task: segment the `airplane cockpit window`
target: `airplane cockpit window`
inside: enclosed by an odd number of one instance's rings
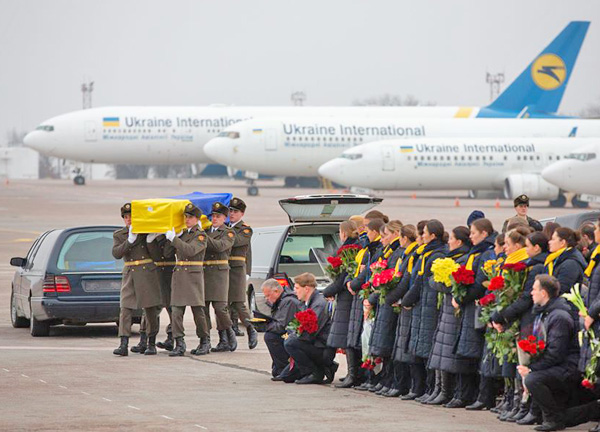
[[[596,158],[596,153],[572,153],[566,156],[565,155],[565,159],[573,159],[581,161],[586,161],[591,160]]]
[[[359,153],[343,153],[340,157],[340,158],[352,160],[356,160],[361,159],[363,155]]]
[[[54,126],[50,125],[41,125],[37,127],[36,130],[42,130],[47,132],[51,132],[54,131]]]
[[[229,131],[223,131],[216,136],[221,137],[226,137],[232,139],[236,139],[240,138],[240,134],[239,132]]]

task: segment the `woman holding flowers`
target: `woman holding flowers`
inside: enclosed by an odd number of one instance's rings
[[[338,250],[335,258],[339,259],[340,264],[333,282],[326,287],[322,293],[329,301],[335,301],[336,303],[330,330],[327,341],[327,349],[345,349],[347,342],[348,326],[350,315],[350,311],[353,297],[347,289],[345,283],[349,272],[356,268],[355,258],[358,250],[362,249],[358,244],[358,232],[356,224],[352,221],[345,221],[340,224],[339,231],[339,235],[342,245]],[[349,368],[352,367],[349,360]]]
[[[459,332],[460,321],[452,304],[451,285],[451,274],[465,264],[471,245],[469,228],[462,226],[457,226],[449,234],[447,258],[437,260],[432,265],[433,275],[430,281],[430,286],[438,292],[438,305],[440,309],[440,316],[434,337],[434,342],[428,366],[429,369],[435,369],[441,383],[441,390],[437,398],[428,403],[434,405],[446,404],[444,406],[450,408],[461,408],[467,405],[465,395],[462,394],[458,378],[459,374],[473,374],[477,372],[477,361],[473,359],[461,358],[456,355],[454,348]]]
[[[404,307],[413,308],[409,349],[417,358],[421,362],[426,366],[433,346],[433,336],[438,322],[437,292],[430,286],[429,282],[432,275],[431,266],[436,259],[445,257],[446,245],[444,238],[445,234],[443,225],[439,220],[433,219],[426,223],[422,237],[425,247],[416,265],[417,276],[402,301]],[[436,386],[435,377],[435,371],[427,368],[427,379],[428,391],[418,401],[424,403],[435,400],[440,391],[440,385]]]
[[[379,219],[368,220],[366,226],[369,243],[357,256],[357,260],[360,259],[360,264],[357,268],[354,275],[349,276],[349,280],[346,285],[348,290],[353,297],[351,306],[348,326],[347,345],[346,352],[348,357],[348,361],[353,363],[354,377],[349,373],[345,380],[339,385],[343,388],[348,388],[358,384],[360,380],[359,375],[359,367],[361,363],[362,355],[362,349],[361,338],[363,326],[363,299],[359,294],[363,286],[370,277],[370,265],[375,261],[378,251],[381,246],[381,241],[380,231],[384,224],[383,220]]]
[[[382,228],[382,242],[384,246],[377,261],[381,264],[385,264],[384,269],[372,272],[370,283],[374,290],[368,298],[369,305],[376,311],[369,347],[369,355],[374,358],[380,358],[384,366],[378,384],[371,390],[379,395],[389,392],[393,379],[393,370],[391,356],[394,344],[397,315],[394,311],[393,307],[385,303],[385,298],[392,284],[397,283],[399,279],[395,275],[395,265],[402,255],[403,251],[400,242],[400,231],[403,224],[398,220],[392,220]]]

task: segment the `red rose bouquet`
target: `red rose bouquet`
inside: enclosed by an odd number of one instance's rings
[[[395,288],[400,281],[401,277],[401,272],[396,273],[394,268],[390,268],[392,269],[387,269],[382,272],[378,274],[374,275],[372,282],[373,287],[379,290],[380,295],[379,298],[379,304],[381,305],[385,304],[385,300],[387,295],[391,290]]]
[[[313,310],[309,308],[304,311],[300,311],[295,314],[294,317],[287,326],[287,330],[294,333],[298,336],[305,332],[309,334],[313,334],[317,332],[319,327],[318,324],[318,318],[316,314]]]
[[[517,344],[518,348],[520,352],[525,354],[525,356],[520,356],[519,361],[520,364],[525,365],[529,364],[531,360],[538,358],[542,354],[546,347],[544,339],[539,339],[533,335],[529,335],[527,338],[519,340]]]
[[[331,279],[335,279],[342,273],[343,267],[342,265],[343,263],[340,257],[335,256],[337,257],[328,257],[327,260],[328,261],[328,265],[325,269],[325,270],[330,277]]]
[[[466,266],[462,265],[456,271],[452,273],[451,278],[452,288],[451,293],[458,303],[463,300],[467,293],[468,287],[475,283],[475,274],[472,270],[468,270]]]
[[[337,257],[341,258],[343,270],[349,275],[354,275],[358,266],[356,259],[358,252],[362,249],[360,245],[355,244],[345,245],[339,248],[337,252]]]

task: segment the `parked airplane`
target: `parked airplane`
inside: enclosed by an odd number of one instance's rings
[[[594,142],[600,142],[600,138],[464,138],[405,139],[374,142],[357,146],[343,152],[339,157],[324,164],[318,169],[321,175],[340,184],[383,190],[435,190],[476,189],[504,191],[506,198],[512,199],[523,193],[534,199],[549,199],[552,206],[561,207],[565,205],[566,199],[559,189],[541,178],[543,168],[557,161],[561,161],[570,153],[569,149]]]
[[[570,153],[563,159],[554,163],[547,167],[542,172],[543,179],[564,191],[573,192],[579,194],[572,198],[573,207],[587,207],[589,201],[599,202],[600,198],[600,159],[597,157],[600,150],[600,143],[596,143],[582,147]]]
[[[181,164],[209,162],[203,151],[204,144],[227,127],[242,120],[260,117],[305,117],[413,118],[436,117],[440,118],[489,117],[552,117],[557,110],[569,80],[582,44],[589,26],[589,22],[571,22],[524,70],[519,76],[491,105],[482,108],[464,107],[230,107],[221,106],[201,107],[113,107],[97,108],[65,114],[45,121],[25,138],[26,145],[50,156],[85,162],[148,164]],[[83,178],[76,178],[75,182],[82,182]]]
[[[385,140],[412,139],[426,146],[432,138],[453,137],[504,137],[520,138],[525,137],[600,137],[600,120],[562,119],[407,119],[394,120],[378,119],[319,119],[291,118],[289,119],[261,119],[244,121],[231,126],[204,146],[205,153],[212,159],[220,163],[243,170],[278,176],[316,176],[320,166],[340,155],[343,151],[361,144]],[[567,146],[560,154],[570,151]],[[444,170],[439,169],[441,177]]]

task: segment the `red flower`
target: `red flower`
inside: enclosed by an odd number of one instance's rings
[[[381,275],[377,274],[373,276],[372,283],[373,287],[377,287],[379,286],[381,282],[380,281],[380,276]]]
[[[319,327],[318,324],[318,318],[316,314],[313,310],[309,308],[305,311],[300,311],[295,314],[295,318],[299,321],[300,325],[298,328],[299,333],[306,332],[310,334],[316,333]]]
[[[362,290],[368,290],[370,287],[370,283],[368,282],[366,282],[362,284],[361,287]]]
[[[464,265],[459,267],[456,271],[452,273],[452,277],[457,284],[470,285],[474,283],[475,279],[474,278],[475,274],[472,270],[468,270]]]
[[[495,294],[491,293],[483,297],[479,300],[479,304],[484,307],[489,305],[495,302],[496,301],[496,297]]]
[[[488,287],[488,290],[493,291],[500,290],[504,288],[505,286],[505,281],[503,277],[501,276],[496,276],[490,280],[490,283]]]
[[[542,340],[538,342],[538,347],[540,351],[543,351],[545,348],[545,341]]]
[[[328,257],[327,260],[330,265],[334,268],[337,268],[342,265],[342,261],[341,258],[337,257]]]
[[[518,263],[509,264],[505,264],[503,265],[503,269],[516,272],[520,272],[524,271],[527,267],[527,265],[526,264],[522,262],[518,262]]]
[[[382,359],[381,357],[376,357],[374,361],[376,365],[377,365],[381,364],[383,360]]]
[[[536,337],[533,335],[529,335],[527,339],[527,340],[531,342],[535,342],[536,341]]]
[[[583,379],[585,380],[582,380],[581,385],[585,388],[589,389],[593,389],[594,387],[594,383],[587,379]]]
[[[340,247],[337,252],[336,254],[338,255],[342,254],[340,253],[347,250],[358,250],[362,249],[361,246],[360,246],[356,244],[352,244],[348,245],[345,245]]]

